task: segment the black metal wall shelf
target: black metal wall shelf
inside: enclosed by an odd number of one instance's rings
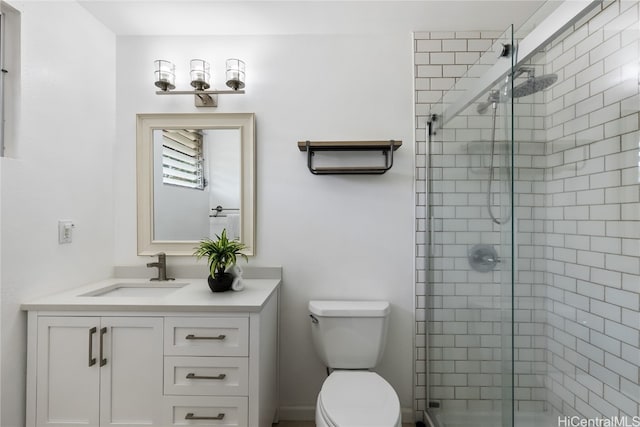
[[[397,150],[402,144],[402,141],[394,140],[389,140],[385,141],[298,141],[298,147],[301,152],[307,151],[307,165],[311,173],[318,175],[339,174],[383,174],[393,166],[393,151]],[[363,166],[317,167],[313,165],[313,156],[316,151],[373,151],[380,150],[385,157],[385,166]]]

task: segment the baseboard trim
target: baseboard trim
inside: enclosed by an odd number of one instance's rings
[[[281,406],[279,409],[279,419],[286,421],[315,421],[315,406]]]

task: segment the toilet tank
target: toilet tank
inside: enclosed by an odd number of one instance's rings
[[[388,315],[390,311],[390,304],[385,301],[310,301],[308,306],[312,329],[312,339],[318,355],[327,367],[337,369],[367,369],[375,367],[382,357],[386,340]]]

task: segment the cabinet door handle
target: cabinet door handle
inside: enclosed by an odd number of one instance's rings
[[[221,334],[217,336],[196,336],[192,334],[190,334],[185,337],[185,339],[190,340],[223,340],[227,337],[225,336],[227,335]]]
[[[223,380],[226,378],[226,374],[220,374],[216,376],[199,376],[194,373],[188,373],[186,376],[187,379],[204,379],[219,380]]]
[[[186,420],[220,420],[224,419],[225,415],[224,413],[220,413],[216,416],[213,416],[207,417],[206,416],[202,417],[196,416],[192,413],[188,413],[184,416]]]
[[[101,367],[106,365],[107,363],[107,359],[103,357],[104,344],[103,340],[104,336],[107,332],[107,329],[108,328],[104,327],[100,329],[100,351],[99,349],[100,365]]]
[[[96,364],[96,358],[92,357],[93,355],[93,334],[97,333],[97,329],[98,328],[94,327],[89,330],[89,334],[88,355],[88,366],[90,367]]]

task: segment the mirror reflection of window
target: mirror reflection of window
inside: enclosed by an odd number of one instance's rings
[[[213,238],[225,229],[229,238],[240,239],[241,221],[240,205],[241,201],[241,135],[239,129],[155,129],[154,134],[154,179],[153,192],[154,208],[153,212],[155,240],[199,240],[206,237]]]
[[[162,130],[162,152],[163,184],[204,190],[205,186],[205,182],[203,170],[203,142],[202,131],[185,129],[181,130]]]

